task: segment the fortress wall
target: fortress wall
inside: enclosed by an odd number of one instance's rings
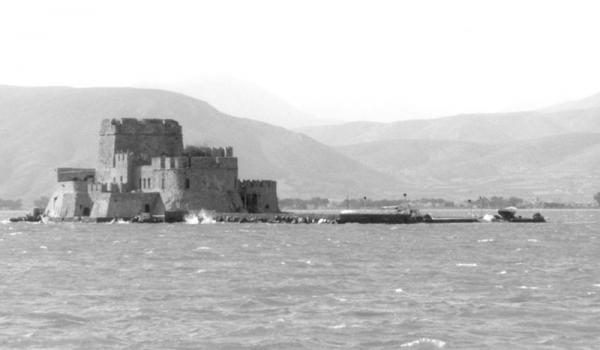
[[[228,191],[222,192],[211,190],[197,190],[193,191],[186,191],[183,193],[182,204],[182,208],[190,211],[197,212],[202,209],[213,210],[220,212],[238,212],[243,210],[243,206],[239,194],[235,191]]]
[[[216,158],[212,157],[190,157],[190,168],[201,169],[216,168],[217,166]]]
[[[93,204],[91,199],[87,190],[89,184],[87,182],[79,181],[77,182],[73,181],[71,182],[61,182],[56,186],[55,190],[51,196],[44,213],[50,217],[68,217],[85,216],[85,211],[89,212],[91,209]]]
[[[155,168],[150,165],[145,166],[141,166],[134,170],[134,174],[135,188],[143,192],[156,192],[158,189],[158,178],[155,173]]]
[[[158,188],[165,206],[166,210],[174,210],[182,208],[183,193],[185,190],[185,179],[189,178],[189,169],[184,168],[182,169],[167,169],[155,171],[155,176]]]
[[[146,212],[146,208],[151,215],[164,215],[164,208],[159,193],[98,193],[94,198],[94,205],[91,213],[91,217],[116,218],[130,218]]]
[[[140,214],[146,211],[146,206],[148,206],[149,210],[148,212],[152,215],[164,215],[165,210],[160,197],[159,193],[116,193],[110,195],[107,212],[105,217],[132,217]]]
[[[227,192],[228,191],[236,191],[237,187],[238,173],[237,162],[237,158],[223,158],[201,157],[191,157],[190,191],[202,191],[207,190]]]
[[[239,182],[239,192],[245,207],[248,212],[279,212],[277,193],[276,182],[269,180],[245,180]]]
[[[152,169],[154,191],[160,191],[166,210],[186,209],[191,210],[210,209],[222,211],[240,211],[241,203],[237,189],[237,158],[190,157],[190,167],[170,169]],[[150,176],[150,169],[142,166],[141,176]]]
[[[134,177],[133,164],[133,157],[131,154],[118,152],[114,155],[111,166],[97,169],[97,182],[109,184],[113,191],[129,191],[135,188],[132,181]]]
[[[151,158],[163,155],[172,156],[176,156],[181,154],[183,150],[183,141],[181,127],[177,122],[172,120],[152,119],[146,119],[140,120],[128,118],[121,119],[104,119],[101,124],[98,163],[97,169],[100,169],[113,166],[114,155],[118,152],[122,152],[131,153],[135,155],[132,160],[135,166],[150,164]]]

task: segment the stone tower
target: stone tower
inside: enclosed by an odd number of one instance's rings
[[[102,183],[130,183],[132,172],[136,167],[151,164],[152,158],[166,155],[173,156],[180,156],[183,151],[182,129],[178,122],[173,120],[121,118],[123,119],[105,119],[101,122],[98,161],[96,168],[96,181]]]

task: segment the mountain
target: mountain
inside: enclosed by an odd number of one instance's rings
[[[374,169],[403,180],[410,184],[406,189],[419,197],[437,197],[444,196],[456,199],[476,198],[481,195],[515,196],[532,200],[538,197],[544,200],[571,200],[589,202],[593,193],[597,192],[600,187],[600,133],[573,133],[526,140],[521,140],[492,144],[485,144],[461,141],[435,140],[391,140],[336,147],[340,152]]]
[[[578,104],[571,102],[570,106],[579,107],[575,109],[564,109],[531,111],[497,114],[472,114],[447,117],[435,119],[402,121],[390,123],[357,122],[338,125],[331,125],[299,128],[297,130],[319,141],[329,145],[346,145],[387,140],[408,139],[447,140],[457,140],[489,144],[538,138],[548,136],[572,133],[595,133],[600,132],[600,95],[583,100]],[[597,100],[597,105],[591,102]]]
[[[232,145],[239,162],[240,177],[248,179],[257,178],[277,180],[279,197],[301,197],[322,196],[342,199],[347,193],[359,194],[383,193],[394,190],[400,192],[392,177],[373,170],[302,134],[257,121],[235,117],[222,113],[205,102],[177,93],[161,90],[126,88],[15,87],[0,85],[0,146],[3,160],[0,164],[0,198],[9,199],[22,198],[27,201],[49,194],[55,183],[54,168],[64,166],[95,167],[100,121],[105,118],[168,118],[178,120],[182,126],[185,144],[223,146]]]
[[[325,123],[331,123],[331,120],[318,119],[298,109],[279,97],[259,86],[242,80],[224,76],[207,76],[197,76],[193,80],[174,82],[155,82],[138,84],[144,88],[157,88],[181,93],[205,101],[224,113],[240,117],[248,118],[287,128],[295,128],[304,126],[317,125]]]
[[[551,112],[557,112],[569,110],[584,110],[600,108],[600,93],[592,95],[582,99],[570,101],[551,106],[541,110],[548,113]]]

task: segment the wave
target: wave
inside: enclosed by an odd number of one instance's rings
[[[203,209],[196,213],[198,214],[192,213],[185,215],[184,219],[187,225],[188,224],[212,224],[216,223],[216,221],[213,216],[213,213],[207,211]]]
[[[434,346],[434,347],[441,348],[445,347],[446,343],[444,341],[436,339],[428,338],[420,338],[413,341],[401,344],[400,346],[401,348],[412,347],[417,346],[421,344],[430,344]]]

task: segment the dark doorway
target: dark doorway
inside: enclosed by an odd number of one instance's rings
[[[150,213],[150,206],[149,204],[145,204],[144,208],[144,212],[146,213]]]
[[[89,217],[90,215],[90,208],[88,207],[84,207],[82,212],[82,216]]]

